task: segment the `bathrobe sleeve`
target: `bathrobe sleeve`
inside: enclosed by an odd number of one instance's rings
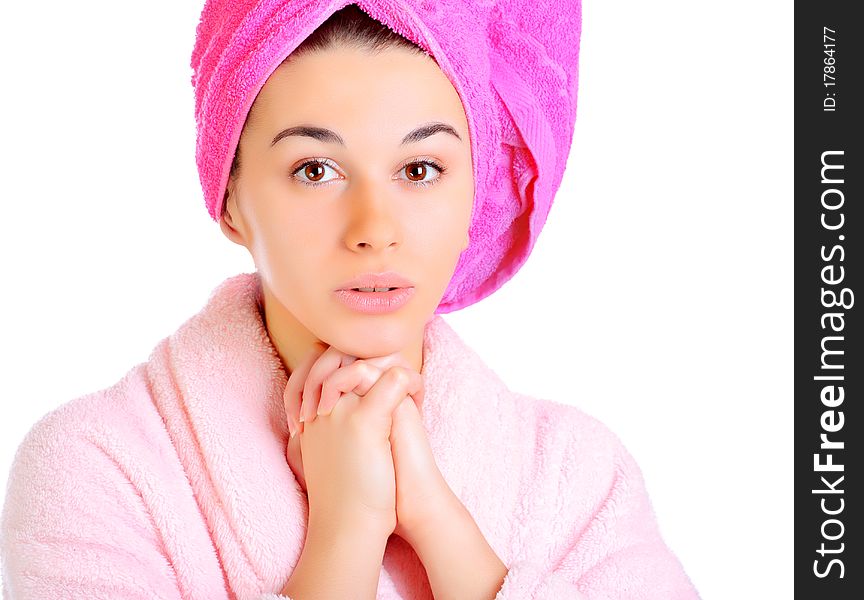
[[[10,470],[0,532],[0,558],[2,562],[2,600],[51,600],[61,598],[77,600],[122,599],[129,600],[180,600],[192,596],[213,600],[229,598],[223,581],[196,581],[191,585],[178,577],[177,570],[182,569],[186,577],[195,577],[196,565],[203,556],[188,556],[185,565],[176,565],[164,546],[159,527],[144,503],[140,492],[127,474],[129,462],[117,458],[122,439],[114,446],[109,436],[70,430],[69,420],[60,420],[50,413],[33,427],[19,447]],[[288,597],[263,594],[261,599]],[[197,593],[206,590],[206,597]]]
[[[598,493],[589,513],[592,517],[587,521],[564,514],[558,514],[554,537],[541,552],[531,554],[542,558],[514,560],[495,600],[557,600],[565,598],[575,600],[656,600],[699,600],[698,594],[677,558],[662,540],[638,465],[614,435],[610,433],[606,437],[612,457],[605,476],[598,478],[592,469],[588,480],[573,476],[571,481],[563,474],[556,489],[565,497],[562,507],[578,507],[577,494],[585,495],[591,479],[606,481],[602,493]],[[560,473],[574,475],[575,470],[562,468]]]

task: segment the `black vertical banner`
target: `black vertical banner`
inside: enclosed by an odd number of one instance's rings
[[[864,534],[861,530],[864,498],[864,409],[864,376],[862,308],[858,303],[864,265],[861,248],[864,235],[864,155],[862,151],[864,99],[864,52],[864,24],[852,2],[795,2],[794,78],[794,378],[794,516],[794,570],[796,598],[820,600],[859,600],[864,597]]]

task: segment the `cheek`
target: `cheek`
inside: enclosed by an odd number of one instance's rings
[[[256,233],[255,244],[255,262],[260,269],[266,270],[274,283],[290,286],[307,277],[308,272],[318,264],[316,254],[321,242],[315,243],[317,232],[313,227],[298,226],[299,220],[290,215],[282,215],[277,218],[262,220]]]
[[[447,256],[457,256],[461,253],[466,241],[470,227],[473,193],[473,188],[467,189],[463,188],[455,188],[453,197],[448,198],[446,208],[436,218],[436,227],[427,229],[435,232],[435,237],[431,242],[436,246],[437,250]]]
[[[450,278],[463,248],[466,233],[462,222],[457,215],[451,213],[439,219],[427,221],[426,226],[417,234],[423,237],[419,241],[423,256],[423,262],[430,275],[441,282],[446,283]]]
[[[258,221],[258,227],[265,239],[265,246],[281,253],[289,252],[294,253],[313,246],[316,240],[319,240],[325,219],[319,214],[303,209],[302,203],[290,198],[278,197],[276,199],[268,200],[261,209]]]

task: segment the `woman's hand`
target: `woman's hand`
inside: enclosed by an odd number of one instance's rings
[[[454,497],[435,461],[418,405],[406,398],[394,411],[390,438],[396,479],[396,502],[397,524],[394,533],[413,545],[414,535],[420,527],[440,525],[441,518],[452,504],[447,502]]]
[[[292,463],[292,442],[299,439],[303,481],[309,500],[310,522],[317,518],[326,520],[330,526],[368,529],[370,524],[389,535],[397,526],[395,474],[389,437],[394,409],[406,396],[422,387],[420,376],[412,377],[407,369],[391,369],[366,388],[353,391],[364,379],[364,361],[354,361],[332,347],[322,352],[319,345],[290,376],[284,395],[287,416],[293,420],[302,402],[306,411],[310,400],[314,396],[316,408],[319,397],[329,398],[335,396],[337,400],[328,414],[319,415],[301,424],[299,433],[289,442],[288,459]]]
[[[315,420],[317,416],[330,414],[341,398],[323,383],[329,378],[343,382],[346,388],[353,383],[357,383],[353,391],[362,396],[392,367],[407,371],[408,378],[420,378],[420,388],[404,398],[393,411],[390,438],[396,481],[396,510],[397,524],[393,532],[410,541],[411,533],[416,527],[434,520],[435,516],[443,513],[444,503],[452,494],[436,465],[420,413],[423,400],[422,376],[414,370],[399,352],[387,356],[358,360],[353,356],[342,354],[341,360],[331,359],[340,372],[348,365],[355,364],[353,375],[328,372],[324,366],[308,374],[304,388],[310,391],[303,402],[305,424]],[[304,490],[302,459],[299,450],[299,444],[289,440],[288,459],[293,471]],[[286,404],[288,419],[296,424],[299,420],[300,406],[293,413]]]

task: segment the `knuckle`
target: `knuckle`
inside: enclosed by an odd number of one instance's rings
[[[376,369],[373,364],[365,360],[359,360],[354,363],[357,364],[357,370],[365,377],[369,375],[375,373]]]
[[[410,380],[410,376],[406,369],[398,366],[394,366],[389,369],[386,374],[395,384],[400,385],[406,385]]]
[[[381,371],[371,363],[358,361],[358,362],[354,364],[358,364],[357,371],[361,385],[364,389],[372,385],[377,378]]]

